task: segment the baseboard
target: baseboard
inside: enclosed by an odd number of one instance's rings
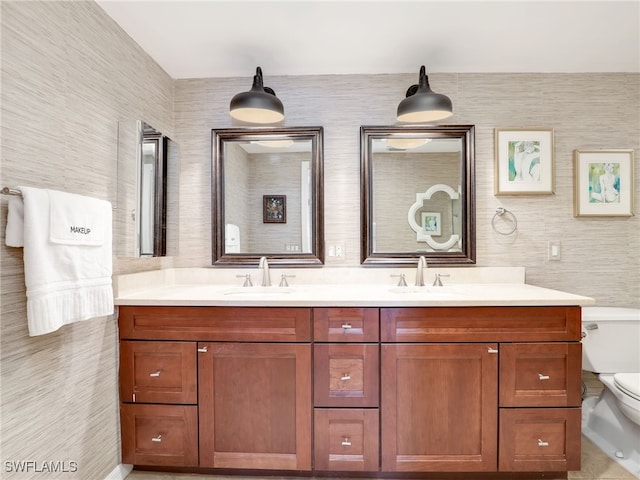
[[[125,464],[120,464],[103,480],[124,480],[129,474],[133,470],[133,465]]]

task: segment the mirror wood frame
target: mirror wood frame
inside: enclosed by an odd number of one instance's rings
[[[261,256],[268,256],[269,266],[306,267],[319,267],[324,264],[323,173],[323,127],[253,127],[251,128],[228,128],[212,130],[212,257],[214,266],[256,266]],[[311,140],[312,146],[310,156],[312,179],[312,200],[311,221],[312,233],[310,253],[225,253],[225,220],[224,201],[225,195],[224,184],[225,160],[224,143],[230,141],[241,142],[262,141],[267,140]]]
[[[462,265],[475,264],[475,125],[437,125],[431,126],[397,125],[395,126],[361,126],[360,133],[361,177],[361,265],[366,266],[393,267],[414,266],[419,256],[424,255],[429,264],[448,265]],[[372,249],[374,244],[373,231],[373,196],[372,179],[373,173],[372,140],[395,138],[461,139],[461,190],[464,200],[461,205],[461,213],[463,240],[461,252],[376,252]]]

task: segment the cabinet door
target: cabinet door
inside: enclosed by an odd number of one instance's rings
[[[381,355],[381,429],[382,471],[495,471],[497,467],[497,381],[498,365],[497,344],[383,344]]]
[[[500,348],[500,406],[522,406],[526,407],[545,406],[561,407],[566,406],[581,406],[581,343],[534,343],[532,344],[502,344]]]
[[[311,470],[311,344],[212,343],[199,343],[198,348],[198,379],[200,459],[200,467],[293,470]]]

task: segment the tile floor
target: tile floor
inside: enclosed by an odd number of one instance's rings
[[[611,459],[587,438],[583,437],[582,442],[581,467],[580,471],[569,472],[568,480],[637,480],[638,478]],[[178,474],[138,471],[133,471],[125,480],[253,480],[249,477],[233,476],[222,476],[187,474]],[[585,385],[584,396],[598,395],[602,389],[602,385],[592,373],[583,371],[583,380]],[[280,477],[273,477],[274,480],[284,480]],[[288,480],[297,480],[292,478]]]

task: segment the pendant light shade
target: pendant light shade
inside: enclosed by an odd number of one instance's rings
[[[237,94],[232,99],[230,103],[230,115],[234,118],[245,122],[265,124],[278,122],[284,119],[284,108],[282,102],[276,97],[275,93],[271,88],[263,86],[263,79],[261,67],[257,67],[251,90]]]
[[[433,92],[430,88],[424,64],[420,69],[419,84],[410,86],[406,94],[406,98],[400,102],[397,111],[397,120],[403,122],[429,122],[443,119],[452,115],[452,102],[447,96]]]

